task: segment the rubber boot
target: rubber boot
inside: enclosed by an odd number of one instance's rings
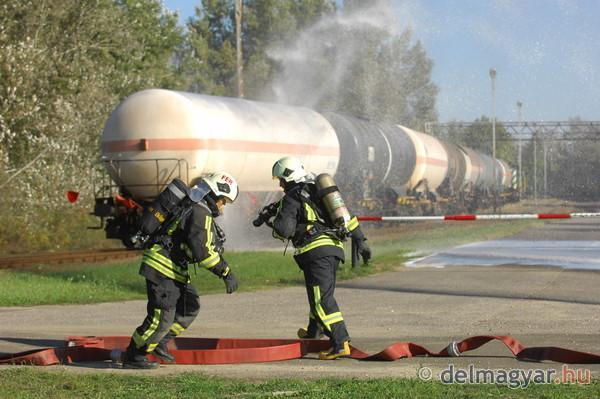
[[[123,357],[123,368],[134,369],[155,369],[159,367],[159,365],[157,362],[149,361],[146,357],[146,353],[136,347],[133,341],[131,341]]]
[[[350,356],[351,352],[349,344],[349,341],[344,341],[340,346],[334,346],[327,351],[322,352],[318,355],[320,360],[334,360],[341,357],[346,357]]]

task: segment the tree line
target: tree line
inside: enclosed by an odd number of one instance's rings
[[[0,194],[4,205],[1,217],[10,217],[14,223],[0,228],[0,247],[16,241],[46,248],[57,240],[57,229],[64,225],[65,236],[82,221],[80,217],[64,218],[64,212],[84,212],[93,196],[94,182],[90,174],[91,166],[99,155],[99,140],[103,126],[111,110],[128,95],[143,89],[157,87],[227,96],[236,96],[235,2],[231,0],[203,0],[197,4],[195,14],[181,27],[176,14],[165,9],[160,0],[39,0],[5,0],[0,8]],[[385,14],[386,1],[282,0],[243,0],[242,36],[245,98],[311,106],[316,109],[342,112],[362,117],[418,126],[435,118],[435,97],[437,89],[431,81],[432,63],[419,42],[412,39],[410,30],[390,31],[381,27],[378,18]],[[65,190],[78,190],[89,200],[74,209],[64,199]],[[327,91],[314,95],[319,87],[327,87]]]

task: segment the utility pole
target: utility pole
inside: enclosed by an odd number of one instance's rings
[[[493,206],[494,214],[497,210],[497,203],[498,181],[496,170],[496,115],[495,117],[496,111],[495,88],[496,71],[494,68],[490,68],[489,73],[491,79],[492,101],[492,147],[493,169],[493,177],[494,181],[493,188]]]
[[[521,198],[522,192],[522,138],[521,140],[522,129],[523,128],[519,127],[518,140],[518,179],[519,199]],[[522,122],[522,105],[523,105],[521,101],[517,101],[516,105],[518,109],[518,121],[520,125]]]
[[[537,132],[535,132],[532,136],[533,140],[534,170],[534,203],[537,204]]]
[[[542,141],[543,145],[543,155],[544,159],[543,162],[544,162],[543,166],[544,186],[544,198],[547,198],[547,143],[545,139]]]
[[[238,97],[243,98],[244,96],[243,73],[242,41],[241,38],[242,10],[243,6],[242,0],[235,0],[235,15],[236,37],[236,73],[237,87]]]

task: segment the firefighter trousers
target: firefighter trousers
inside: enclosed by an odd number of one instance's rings
[[[147,315],[142,324],[134,330],[128,352],[136,352],[136,354],[144,354],[152,352],[161,341],[164,343],[180,334],[189,327],[199,313],[200,307],[199,297],[196,290],[192,285],[180,283],[168,278],[162,278],[157,281],[146,280],[148,301],[147,308]]]
[[[342,314],[334,297],[334,293],[336,280],[336,272],[340,259],[335,256],[325,256],[314,259],[298,261],[299,267],[303,270],[310,309],[311,323],[313,319],[320,325],[323,331],[330,339],[334,348],[338,348],[343,347],[343,343],[350,340]]]

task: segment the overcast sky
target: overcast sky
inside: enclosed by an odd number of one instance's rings
[[[420,40],[434,63],[432,79],[440,89],[437,100],[437,107],[440,122],[455,120],[470,121],[482,115],[492,115],[492,102],[490,68],[497,69],[496,85],[497,119],[502,120],[517,120],[517,100],[522,102],[523,120],[563,120],[577,116],[585,120],[600,120],[600,0],[392,0],[400,29],[412,27],[415,40]],[[178,12],[182,23],[194,14],[194,8],[201,0],[163,0],[166,8]]]

